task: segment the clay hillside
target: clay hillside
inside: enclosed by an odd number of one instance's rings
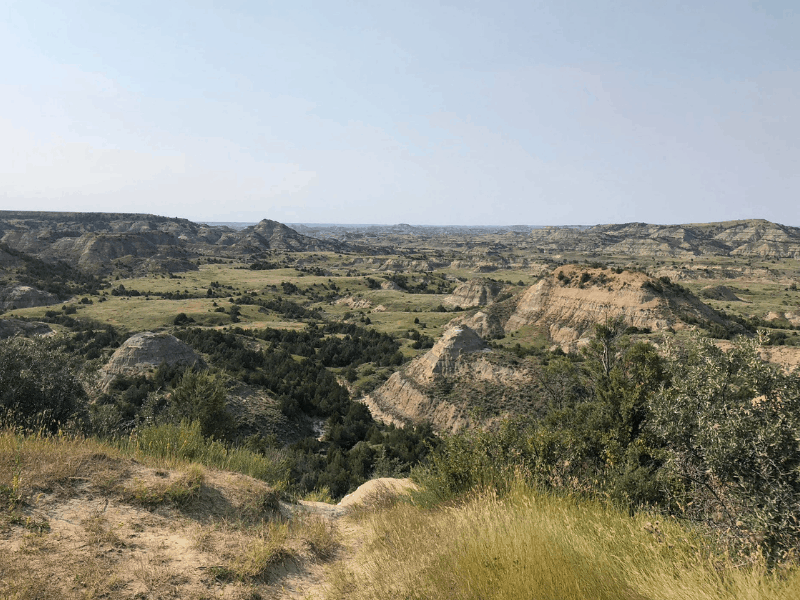
[[[516,297],[490,306],[473,314],[461,316],[455,322],[470,326],[484,337],[494,337],[517,331],[526,326],[533,326],[544,332],[551,341],[562,346],[566,350],[576,348],[582,340],[592,335],[595,325],[611,319],[620,319],[628,327],[648,333],[666,330],[679,330],[698,325],[741,333],[743,329],[703,303],[687,289],[664,278],[654,278],[642,272],[621,269],[593,268],[577,265],[567,265],[556,269]]]
[[[384,422],[399,425],[428,423],[440,431],[456,432],[464,428],[487,425],[496,419],[511,414],[531,414],[535,408],[535,378],[530,365],[507,354],[493,352],[474,331],[464,326],[454,326],[447,331],[428,352],[414,359],[403,369],[394,373],[386,382],[362,400],[369,408],[374,417]]]
[[[85,272],[106,273],[121,265],[147,271],[179,272],[196,268],[195,259],[201,256],[239,257],[267,250],[302,251],[341,251],[347,247],[336,241],[321,241],[298,233],[285,225],[265,219],[256,225],[237,231],[228,227],[199,224],[183,219],[151,215],[104,213],[69,213],[0,211],[0,242],[9,248],[49,261],[63,260]]]
[[[533,230],[530,235],[538,247],[547,252],[573,252],[660,257],[687,257],[705,255],[772,257],[781,258],[800,258],[800,228],[777,224],[764,220],[739,220],[704,224],[660,225],[637,223],[602,225],[586,228],[547,227]]]

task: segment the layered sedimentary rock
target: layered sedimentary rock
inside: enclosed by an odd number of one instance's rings
[[[429,352],[416,358],[404,369],[395,373],[380,387],[363,399],[376,419],[397,425],[430,423],[436,430],[454,432],[465,428],[486,425],[509,414],[530,413],[534,399],[534,377],[528,364],[508,364],[508,357],[502,357],[491,351],[476,333],[467,327],[460,326],[449,329]]]
[[[396,372],[379,388],[363,400],[376,417],[396,424],[429,422],[439,429],[455,431],[469,424],[469,418],[459,406],[447,401],[437,401],[428,389],[434,382],[437,375],[452,375],[456,373],[467,354],[488,350],[486,345],[476,333],[466,327],[453,327],[442,336],[429,352],[413,360],[404,370]]]
[[[468,308],[480,306],[484,306],[492,302],[502,291],[504,284],[493,280],[482,278],[476,278],[468,281],[460,285],[449,295],[443,301],[443,305],[449,307],[455,307]]]
[[[524,292],[517,302],[516,309],[504,325],[505,332],[515,331],[526,325],[535,325],[548,328],[551,341],[564,345],[576,342],[583,337],[591,334],[595,325],[614,319],[621,319],[625,325],[655,331],[670,328],[679,329],[687,327],[687,322],[716,323],[722,326],[730,326],[721,316],[686,290],[665,280],[654,279],[641,272],[627,271],[617,273],[604,269],[569,265],[558,269],[551,276],[544,278]]]

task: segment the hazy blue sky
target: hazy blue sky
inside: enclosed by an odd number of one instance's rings
[[[421,1],[368,2],[287,0],[282,2],[84,1],[0,1],[0,209],[148,212],[201,220],[275,220],[293,222],[452,224],[585,224],[637,221],[670,223],[759,217],[800,226],[800,1],[669,0]]]

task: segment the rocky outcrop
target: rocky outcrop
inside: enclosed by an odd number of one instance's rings
[[[504,335],[504,324],[503,320],[497,311],[490,310],[488,311],[479,311],[472,314],[463,315],[452,320],[449,324],[451,326],[465,326],[472,330],[483,339],[493,339]]]
[[[619,273],[599,268],[585,268],[574,264],[560,268],[528,289],[519,299],[515,310],[504,325],[505,332],[515,331],[528,324],[546,328],[552,341],[570,349],[582,338],[591,334],[595,325],[610,319],[621,319],[625,325],[655,331],[670,328],[680,329],[688,326],[687,322],[708,324],[713,323],[726,327],[735,327],[712,309],[701,302],[687,290],[666,280],[654,279],[641,272],[625,271]]]
[[[43,337],[55,334],[50,326],[45,323],[39,322],[30,322],[12,318],[10,319],[0,319],[0,339],[4,339],[17,336],[32,337],[32,336]]]
[[[499,364],[498,359],[474,331],[462,326],[449,329],[428,353],[416,358],[404,369],[393,374],[384,384],[362,399],[376,419],[397,425],[429,423],[438,430],[453,432],[469,427],[486,424],[531,402],[529,395],[533,387],[531,370]],[[479,405],[484,398],[492,398],[490,407]]]
[[[304,251],[341,251],[346,249],[346,245],[339,242],[318,240],[298,233],[284,224],[268,219],[264,219],[256,225],[241,230],[237,235],[238,239],[233,247],[245,250],[249,252],[269,250]]]
[[[459,365],[459,359],[466,354],[489,350],[484,341],[473,331],[466,327],[451,327],[427,353],[414,360],[405,371],[406,375],[419,381],[431,382],[435,375],[451,375],[455,373]]]
[[[357,298],[352,296],[348,296],[336,300],[335,305],[343,305],[355,309],[369,309],[372,307],[372,303],[370,300],[362,298]]]
[[[505,284],[490,279],[478,278],[466,282],[458,286],[451,294],[444,298],[443,305],[449,307],[453,307],[470,308],[478,306],[484,306],[490,303],[499,295]]]
[[[106,389],[117,375],[130,376],[145,375],[163,363],[168,365],[205,366],[203,360],[187,345],[173,336],[165,333],[142,332],[127,339],[114,353],[107,364],[101,370],[100,375],[101,387]]]
[[[0,211],[0,241],[15,250],[27,253],[47,261],[62,260],[87,272],[104,273],[111,271],[114,261],[122,261],[127,266],[135,267],[141,262],[150,261],[144,268],[146,272],[159,272],[195,268],[190,260],[202,255],[215,256],[246,255],[272,250],[295,251],[349,251],[348,244],[334,240],[320,240],[300,234],[283,224],[266,219],[255,225],[238,231],[228,227],[199,224],[183,219],[137,214]]]
[[[21,285],[17,285],[8,288],[0,289],[0,310],[9,310],[51,305],[59,302],[58,298],[52,294],[29,286]]]

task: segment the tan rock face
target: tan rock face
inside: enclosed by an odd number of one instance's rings
[[[454,290],[452,294],[443,299],[443,305],[450,307],[458,306],[464,308],[469,308],[477,306],[484,306],[490,303],[499,295],[505,284],[482,278],[471,280],[460,285]]]
[[[519,299],[516,309],[504,325],[506,332],[515,331],[526,325],[537,325],[548,328],[552,341],[563,345],[575,342],[592,331],[595,324],[611,319],[621,318],[624,324],[655,331],[671,327],[678,329],[687,327],[678,316],[682,314],[698,319],[722,322],[717,314],[694,297],[641,273],[628,271],[617,273],[602,269],[585,269],[573,264],[557,269],[551,277],[543,279],[528,289]]]
[[[385,422],[400,425],[408,423],[430,423],[437,429],[448,431],[457,431],[470,425],[470,419],[463,407],[447,400],[437,399],[430,389],[436,380],[446,376],[456,376],[466,365],[465,357],[488,350],[487,346],[475,332],[465,327],[453,327],[439,340],[429,352],[413,360],[405,370],[396,372],[379,388],[363,399],[375,418]]]
[[[435,374],[450,375],[455,373],[458,365],[458,359],[463,355],[470,353],[484,351],[487,347],[483,340],[473,331],[467,327],[457,326],[448,330],[427,353],[413,361],[405,371],[409,376],[423,381],[431,382]]]
[[[179,364],[192,365],[204,365],[202,359],[187,345],[173,336],[163,333],[144,332],[135,335],[124,342],[114,353],[109,361],[101,371],[101,384],[105,389],[116,375],[136,376],[144,374],[164,363],[170,366]]]
[[[396,372],[379,388],[363,400],[370,409],[374,418],[400,426],[410,423],[431,423],[436,429],[455,432],[469,425],[469,419],[464,411],[450,402],[438,400],[428,393],[419,382],[406,376],[401,372]]]
[[[479,311],[471,315],[465,315],[457,317],[449,323],[453,326],[465,326],[472,330],[483,339],[490,339],[498,336],[504,333],[503,324],[502,320],[497,314]]]
[[[368,299],[360,298],[356,298],[352,296],[346,296],[348,297],[341,298],[336,301],[336,305],[344,305],[354,309],[368,309],[372,307],[372,303]]]

